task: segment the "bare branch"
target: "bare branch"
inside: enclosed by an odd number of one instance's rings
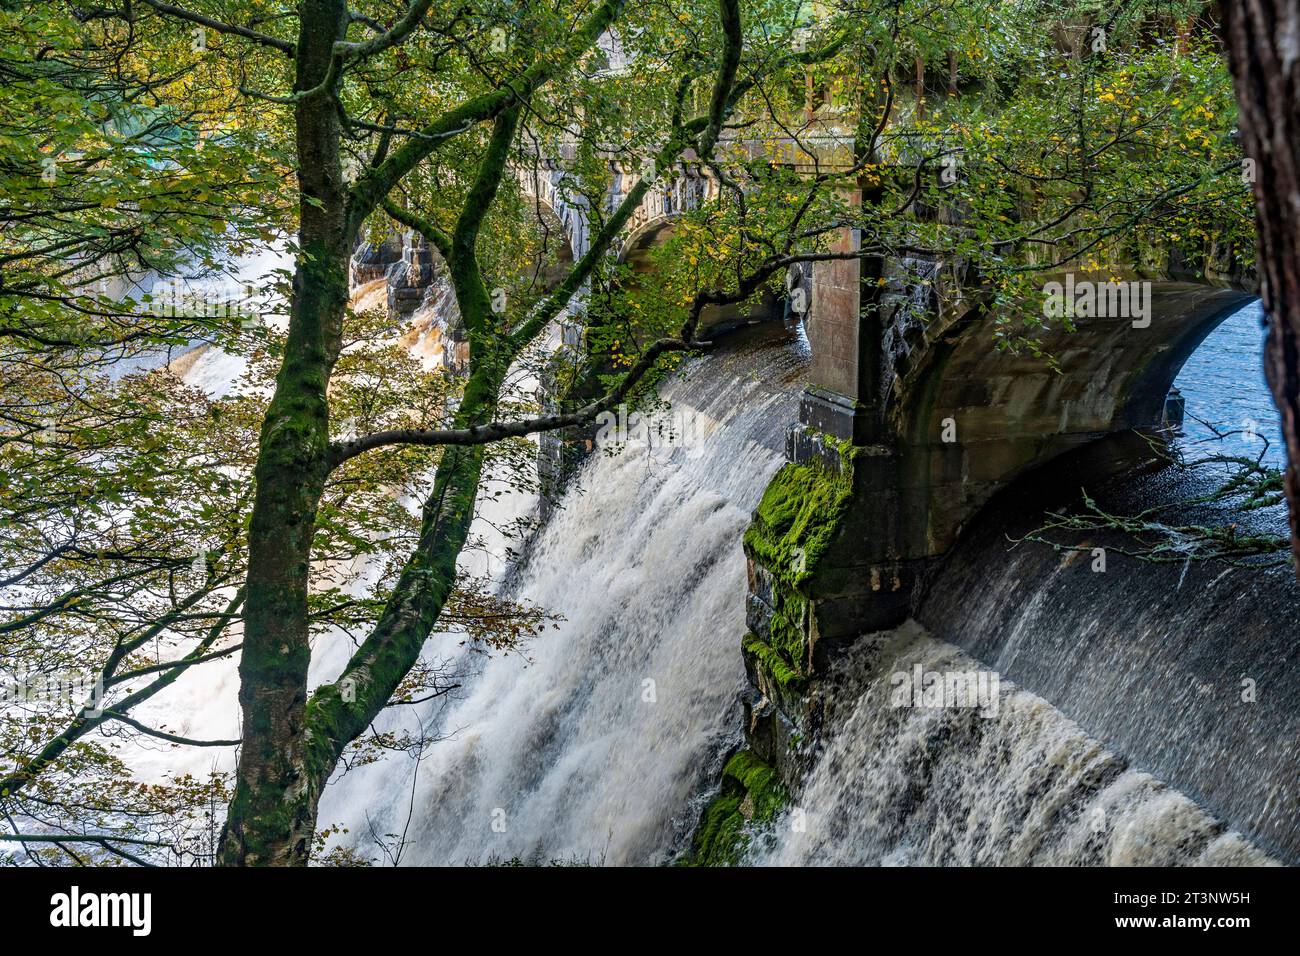
[[[173,743],[191,746],[206,747],[239,746],[241,740],[223,740],[203,741],[171,734],[147,726],[122,713],[111,710],[105,712],[109,718],[128,725],[150,736]]]

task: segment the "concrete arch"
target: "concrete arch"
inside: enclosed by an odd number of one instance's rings
[[[1118,431],[1161,428],[1166,397],[1180,369],[1203,340],[1227,317],[1255,298],[1249,289],[1172,280],[1150,281],[1150,320],[1122,316],[1079,319],[1073,332],[1056,323],[1039,336],[1044,354],[1016,353],[997,347],[998,315],[976,305],[936,327],[915,362],[899,369],[893,383],[887,422],[900,450],[903,479],[926,518],[911,533],[911,548],[930,555],[946,552],[965,525],[993,495],[1022,474],[1084,444]],[[1110,276],[1079,274],[1078,281],[1107,282]]]

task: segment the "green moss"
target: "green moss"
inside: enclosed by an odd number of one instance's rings
[[[777,685],[794,690],[806,675],[806,637],[809,627],[809,596],[821,563],[836,540],[852,500],[852,450],[848,450],[840,449],[846,467],[839,473],[817,462],[784,465],[768,486],[743,540],[747,555],[770,574],[772,581],[770,600],[772,612],[764,637],[747,638],[746,647]]]
[[[686,861],[689,865],[708,866],[732,865],[737,862],[740,854],[749,843],[742,833],[746,822],[740,811],[743,794],[719,794],[706,808],[696,833],[690,858]]]
[[[768,644],[777,653],[799,674],[803,676],[806,653],[805,636],[808,626],[807,617],[809,611],[808,602],[796,591],[778,582],[774,583],[771,596],[773,613],[768,623]]]
[[[833,443],[839,457],[842,474],[851,475],[856,461],[865,451],[863,446],[854,445],[850,439],[833,440]]]
[[[779,651],[755,635],[749,633],[742,643],[743,651],[753,656],[777,685],[784,689],[797,692],[802,690],[804,679],[800,672],[788,664]]]
[[[853,469],[857,450],[847,443],[834,443],[842,467],[817,462],[784,465],[768,486],[743,539],[747,556],[765,571],[771,587],[766,596],[772,611],[762,635],[749,633],[741,644],[748,660],[770,680],[781,696],[802,694],[808,675],[808,637],[813,599],[822,592],[826,572],[821,566],[841,535],[853,498]],[[739,863],[758,830],[770,825],[789,798],[777,771],[750,751],[740,750],[724,766],[719,795],[704,809],[687,862],[694,865],[723,866]]]
[[[729,866],[738,863],[751,842],[755,829],[770,824],[787,801],[788,796],[776,770],[749,751],[742,750],[729,759],[724,768],[720,793],[705,809],[693,841],[691,854],[683,863],[701,866]]]
[[[724,769],[724,776],[738,782],[752,800],[753,812],[752,820],[757,823],[769,823],[787,801],[787,794],[777,771],[748,750],[742,750],[733,756]]]
[[[747,554],[783,581],[797,588],[813,576],[819,562],[831,546],[851,500],[851,477],[837,473],[814,462],[806,464],[787,464],[779,471],[765,491],[753,521],[745,533],[744,542]]]

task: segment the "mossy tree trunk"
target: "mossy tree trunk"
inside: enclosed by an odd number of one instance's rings
[[[306,731],[298,772],[304,784],[295,800],[306,809],[314,828],[318,797],[348,743],[362,733],[385,705],[415,662],[455,585],[458,558],[468,536],[484,464],[484,445],[449,447],[436,468],[433,489],[424,504],[419,540],[369,637],[352,657],[339,680],[319,688],[306,708]],[[454,423],[459,429],[484,424],[492,419],[514,350],[501,347],[502,338],[491,334],[491,302],[477,257],[476,244],[481,226],[507,168],[509,149],[518,125],[519,107],[512,107],[498,115],[490,142],[451,242],[439,241],[446,250],[453,285],[470,338],[471,371]],[[306,863],[306,845],[300,852],[295,844],[293,863]]]
[[[295,109],[301,249],[294,274],[286,350],[261,431],[255,475],[256,495],[248,537],[249,561],[240,674],[243,729],[236,788],[222,840],[220,859],[227,864],[286,864],[305,861],[314,833],[316,788],[303,767],[304,723],[310,655],[307,602],[310,554],[317,509],[328,472],[329,412],[326,390],[339,349],[348,295],[348,260],[352,238],[347,227],[347,191],[342,172],[338,113],[326,97],[300,100]],[[345,0],[303,0],[296,58],[297,91],[317,87],[329,71],[333,45],[344,33],[347,14]]]
[[[535,423],[493,423],[509,365],[576,294],[636,210],[650,183],[640,183],[602,227],[564,282],[513,329],[495,314],[476,251],[482,225],[506,173],[522,110],[531,95],[590,49],[621,13],[625,0],[606,0],[573,31],[558,55],[543,56],[503,87],[449,110],[391,153],[381,154],[350,188],[342,178],[340,110],[335,91],[346,57],[370,55],[371,44],[340,44],[348,23],[344,0],[303,0],[296,49],[295,115],[299,172],[301,249],[294,276],[286,352],[262,429],[255,478],[240,692],[244,723],[236,786],[217,857],[222,865],[302,865],[308,861],[314,837],[319,796],[346,747],[377,717],[416,661],[455,584],[457,560],[469,534],[488,441],[539,430]],[[329,442],[328,383],[340,350],[348,297],[348,260],[361,226],[380,205],[405,225],[419,229],[445,258],[470,342],[470,373],[450,433],[379,433],[344,442]],[[349,457],[400,442],[446,446],[424,507],[419,539],[375,625],[337,680],[307,695],[309,567],[317,508],[330,472]],[[489,120],[495,125],[451,236],[399,207],[388,197],[396,185],[446,140]],[[719,0],[726,43],[709,114],[677,125],[657,158],[665,168],[689,147],[708,157],[742,88],[735,84],[741,41],[738,0]],[[657,342],[624,378],[630,388],[664,350],[693,347],[694,319],[686,340]],[[588,406],[569,417],[598,414],[599,407]],[[604,401],[617,401],[623,393],[616,388]],[[388,31],[399,33],[408,16]]]
[[[482,445],[449,448],[436,470],[433,489],[424,506],[420,538],[371,634],[354,655],[338,681],[320,687],[308,702],[307,677],[310,660],[307,613],[310,553],[317,507],[329,472],[338,463],[330,448],[327,384],[339,351],[348,295],[348,255],[357,235],[356,208],[349,208],[339,161],[339,132],[333,110],[298,105],[303,254],[296,264],[287,350],[263,427],[256,474],[257,494],[249,535],[250,557],[240,695],[245,724],[236,785],[219,855],[224,865],[304,865],[310,856],[320,794],[345,748],[377,716],[416,660],[455,584],[457,560],[470,530],[483,462]],[[459,428],[485,424],[495,412],[504,376],[518,349],[492,329],[491,301],[476,254],[478,234],[506,170],[520,107],[503,108],[452,239],[440,239],[471,340],[471,372],[454,424]],[[300,57],[306,84],[313,82]]]
[[[348,258],[358,230],[350,216],[340,162],[338,124],[332,104],[308,102],[297,107],[302,252],[295,273],[286,352],[263,426],[256,473],[257,493],[249,535],[250,557],[240,695],[245,727],[235,789],[219,856],[226,865],[301,865],[307,862],[313,841],[320,793],[346,746],[375,718],[415,661],[455,584],[457,559],[468,535],[483,464],[482,446],[450,448],[437,469],[432,493],[425,504],[420,539],[371,635],[352,658],[339,681],[322,687],[308,704],[307,683],[310,654],[307,608],[310,556],[316,509],[332,466],[326,387],[339,351],[348,295]],[[490,421],[513,351],[499,348],[500,337],[488,335],[492,308],[475,249],[480,227],[505,173],[520,111],[516,105],[502,111],[456,230],[446,247],[453,284],[471,339],[471,374],[454,424],[464,428]],[[299,54],[300,86],[311,87],[325,76],[332,39],[305,31]],[[322,22],[345,10],[340,0],[320,0]],[[310,52],[317,43],[327,52],[319,68]]]
[[[1300,0],[1236,0],[1223,4],[1224,27],[1240,112],[1240,122],[1245,158],[1253,164],[1258,236],[1258,264],[1263,302],[1269,320],[1264,369],[1280,414],[1288,461],[1284,485],[1289,506],[1292,547],[1297,572],[1300,576],[1300,49]]]

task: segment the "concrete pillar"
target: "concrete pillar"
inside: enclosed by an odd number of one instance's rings
[[[854,258],[814,263],[807,330],[812,352],[811,382],[801,402],[799,424],[791,429],[787,438],[787,457],[795,463],[817,454],[823,436],[862,447],[883,442],[881,359],[882,328],[878,280],[882,272],[880,260]],[[860,250],[860,239],[856,230],[843,229],[831,251],[850,253]]]

